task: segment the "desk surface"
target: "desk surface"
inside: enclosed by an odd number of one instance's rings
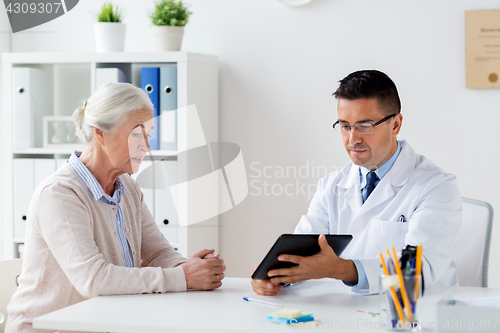
[[[280,295],[272,297],[259,296],[252,292],[249,278],[225,278],[221,288],[213,291],[192,291],[175,293],[107,296],[94,298],[34,319],[34,327],[38,328],[77,331],[108,332],[197,332],[283,332],[299,329],[295,327],[286,327],[267,321],[264,316],[279,309],[263,304],[243,301],[243,296],[279,303],[285,307],[299,309],[305,312],[313,312],[316,319],[321,322],[314,328],[327,332],[355,332],[378,331],[378,318],[370,316],[367,312],[377,313],[379,309],[379,295],[365,296],[352,293],[349,287],[338,281],[309,281],[287,288]],[[436,327],[436,304],[449,288],[430,288],[422,299],[422,320],[424,331],[433,331]],[[466,298],[500,295],[500,289],[457,287],[452,289],[455,296]]]

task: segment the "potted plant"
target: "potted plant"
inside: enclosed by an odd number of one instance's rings
[[[97,52],[118,52],[124,50],[125,39],[126,25],[122,23],[122,15],[117,5],[116,7],[111,3],[104,3],[101,8],[99,13],[97,15],[97,21],[94,26],[95,27],[96,49]]]
[[[189,17],[192,13],[188,9],[181,0],[156,0],[154,10],[149,16],[153,24],[154,35],[155,37],[158,51],[180,51],[184,32],[184,26],[188,23]]]

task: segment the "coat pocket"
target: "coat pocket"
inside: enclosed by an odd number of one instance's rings
[[[369,222],[367,230],[367,236],[366,238],[367,242],[365,255],[371,257],[375,255],[380,251],[391,250],[394,245],[397,251],[401,251],[401,249],[405,247],[405,236],[408,231],[408,222],[391,221],[374,219]]]

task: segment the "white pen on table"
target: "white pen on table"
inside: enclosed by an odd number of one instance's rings
[[[245,297],[243,297],[243,300],[250,302],[255,302],[272,306],[282,307],[282,305],[275,303],[264,301],[256,299]]]

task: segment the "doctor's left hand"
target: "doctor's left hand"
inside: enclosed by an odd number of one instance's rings
[[[355,264],[350,260],[345,260],[338,257],[328,243],[324,235],[320,235],[318,241],[321,249],[317,254],[306,257],[285,254],[278,257],[278,260],[296,263],[299,266],[272,270],[268,272],[268,276],[279,276],[271,278],[271,282],[275,285],[282,283],[295,283],[306,280],[312,279],[333,278],[357,284],[358,280],[357,270]]]

